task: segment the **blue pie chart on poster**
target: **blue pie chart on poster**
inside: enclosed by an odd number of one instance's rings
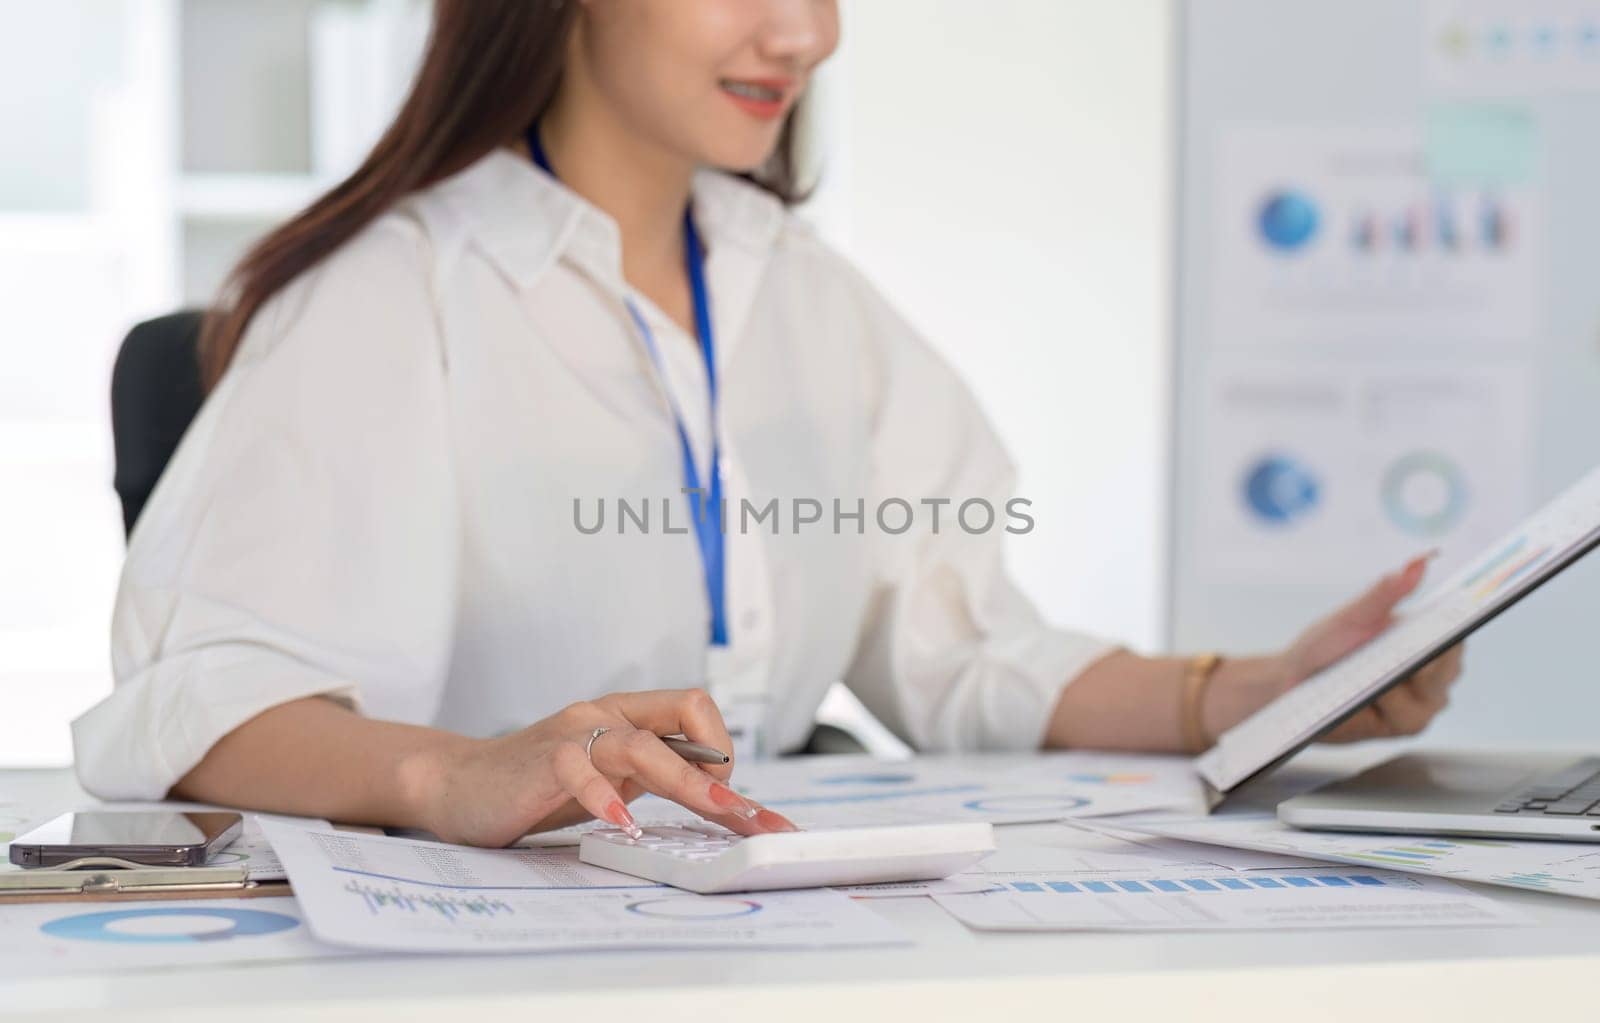
[[[1257,227],[1262,238],[1269,247],[1281,253],[1293,253],[1302,249],[1314,240],[1320,223],[1320,213],[1316,204],[1309,196],[1294,190],[1281,190],[1269,194],[1262,203],[1257,214]]]
[[[1312,473],[1295,460],[1281,455],[1271,455],[1259,460],[1248,468],[1243,483],[1243,497],[1248,508],[1258,519],[1273,525],[1288,524],[1303,517],[1315,508],[1319,500],[1319,485]]]
[[[119,910],[72,915],[47,922],[39,928],[45,934],[61,939],[127,943],[166,943],[223,940],[276,933],[294,928],[300,923],[296,918],[280,913],[249,909],[197,907],[165,907]]]

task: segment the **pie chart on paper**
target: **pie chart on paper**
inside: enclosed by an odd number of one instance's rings
[[[126,943],[158,943],[211,942],[277,933],[295,928],[300,924],[294,917],[275,912],[247,909],[184,907],[129,909],[75,914],[54,919],[40,926],[43,933],[60,939]]]

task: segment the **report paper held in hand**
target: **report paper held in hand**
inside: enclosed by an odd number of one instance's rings
[[[314,936],[333,945],[416,952],[560,952],[632,949],[696,949],[865,946],[903,943],[903,937],[887,920],[844,895],[827,890],[718,896],[694,895],[579,862],[573,848],[489,850],[364,834],[318,832],[266,821],[265,830],[284,865]]]
[[[1600,470],[1593,471],[1452,577],[1433,589],[1418,607],[1365,647],[1303,682],[1221,736],[1215,747],[1195,761],[1200,773],[1218,795],[1224,794],[1308,744],[1329,728],[1566,567],[1600,543]]]

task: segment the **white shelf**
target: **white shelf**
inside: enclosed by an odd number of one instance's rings
[[[332,186],[333,182],[312,175],[278,174],[186,174],[179,179],[177,205],[180,216],[189,219],[244,221],[280,220],[297,213]]]

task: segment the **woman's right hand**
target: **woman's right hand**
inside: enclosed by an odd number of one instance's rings
[[[445,841],[492,847],[506,846],[528,832],[565,826],[592,817],[626,829],[636,827],[625,803],[646,791],[667,798],[714,822],[745,835],[796,829],[786,818],[746,800],[726,785],[732,765],[703,766],[685,762],[658,738],[677,734],[721,750],[731,750],[731,740],[717,706],[703,689],[613,694],[576,704],[515,733],[489,740],[468,739],[423,753],[406,765],[409,786],[416,792],[423,826]],[[598,727],[607,729],[590,747],[590,738]]]

